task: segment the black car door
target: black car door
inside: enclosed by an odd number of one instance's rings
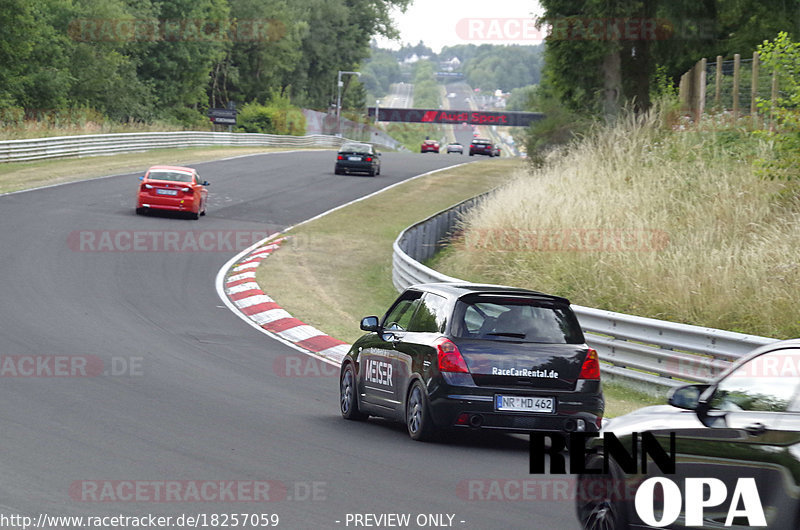
[[[448,308],[447,298],[433,293],[425,293],[410,322],[406,333],[394,344],[397,381],[397,391],[396,398],[400,407],[404,402],[405,395],[411,383],[411,379],[417,376],[426,384],[432,363],[437,362],[436,351],[433,342],[444,333],[447,320]]]
[[[367,404],[379,407],[391,415],[398,411],[398,391],[397,372],[399,363],[396,345],[406,334],[412,318],[421,300],[422,292],[413,290],[406,290],[395,302],[383,318],[380,331],[368,345],[358,353],[359,375],[359,387],[362,393],[362,400]]]
[[[686,503],[685,479],[690,478],[714,478],[723,481],[728,497],[720,505],[705,507],[703,524],[709,528],[724,527],[730,510],[743,509],[741,498],[735,507],[730,504],[740,479],[754,479],[768,528],[796,528],[800,498],[800,415],[799,380],[795,371],[781,373],[782,367],[799,364],[800,350],[784,349],[766,353],[750,360],[722,379],[707,399],[710,410],[700,418],[707,427],[676,430],[676,475],[668,477],[677,482]],[[735,526],[746,527],[755,522],[743,517],[738,517],[731,521]],[[679,521],[685,523],[685,512]]]

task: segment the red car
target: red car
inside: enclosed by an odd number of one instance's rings
[[[150,210],[165,210],[189,213],[193,219],[198,219],[201,215],[205,215],[206,211],[208,193],[206,187],[210,184],[201,178],[195,169],[187,167],[171,166],[152,166],[140,180],[142,181],[138,191],[136,213],[142,214]]]
[[[438,141],[432,140],[424,140],[421,146],[421,153],[432,152],[439,153],[440,145]]]

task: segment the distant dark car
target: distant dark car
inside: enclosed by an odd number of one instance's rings
[[[347,142],[343,145],[338,152],[334,172],[336,174],[365,173],[371,176],[380,175],[381,170],[380,153],[376,151],[372,145],[364,143]]]
[[[742,506],[729,506],[739,478],[753,478],[766,520],[766,528],[797,528],[800,521],[800,446],[800,340],[794,339],[759,347],[709,384],[685,385],[672,390],[668,395],[668,405],[646,407],[607,422],[602,431],[615,434],[625,447],[631,447],[632,433],[651,432],[662,447],[669,451],[669,433],[675,432],[676,474],[662,475],[657,467],[650,462],[646,474],[630,475],[623,473],[617,462],[609,456],[609,474],[580,475],[581,494],[576,496],[577,515],[584,528],[610,528],[647,527],[637,515],[632,496],[623,492],[637,491],[635,486],[647,477],[662,476],[674,482],[682,492],[679,498],[686,499],[685,482],[686,478],[704,478],[721,480],[729,496],[722,502],[704,508],[703,527],[723,528],[729,509]],[[586,464],[589,468],[602,468],[603,450],[598,446],[599,453],[588,457]],[[669,528],[687,527],[685,505],[681,502],[681,513]],[[733,520],[733,528],[748,528],[740,515]]]
[[[340,410],[345,419],[363,419],[370,415],[403,421],[414,440],[427,440],[443,429],[491,429],[510,432],[551,431],[596,431],[600,428],[604,405],[597,353],[585,344],[583,334],[567,299],[518,288],[460,283],[436,283],[412,286],[404,291],[380,321],[377,316],[364,317],[360,328],[369,332],[354,343],[340,367]]]
[[[463,146],[459,143],[451,143],[447,145],[446,150],[446,154],[455,153],[463,154]]]
[[[439,153],[440,145],[438,141],[432,140],[425,140],[421,145],[420,153],[432,152]]]
[[[469,155],[472,156],[476,154],[489,156],[494,157],[496,152],[493,144],[490,140],[481,138],[475,138],[471,143],[469,150]]]

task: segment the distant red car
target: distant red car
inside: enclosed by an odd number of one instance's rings
[[[421,153],[432,152],[439,153],[440,145],[438,141],[432,140],[424,140],[421,146]]]
[[[187,167],[158,165],[151,167],[144,176],[139,178],[142,182],[137,193],[137,200],[136,213],[140,215],[150,210],[165,210],[189,213],[193,219],[197,219],[206,213],[208,192],[206,188],[210,183],[201,178],[195,169]]]

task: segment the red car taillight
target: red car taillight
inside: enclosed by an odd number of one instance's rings
[[[438,367],[441,372],[446,372],[469,373],[466,363],[456,345],[448,339],[444,338],[439,338],[435,343],[437,348],[438,360]]]
[[[600,371],[599,358],[597,352],[593,349],[589,349],[580,372],[579,379],[596,380],[600,380]]]
[[[337,159],[340,160],[344,160],[344,157],[342,155],[338,155]]]
[[[368,157],[367,156],[366,161],[370,162],[374,159],[372,157]]]

